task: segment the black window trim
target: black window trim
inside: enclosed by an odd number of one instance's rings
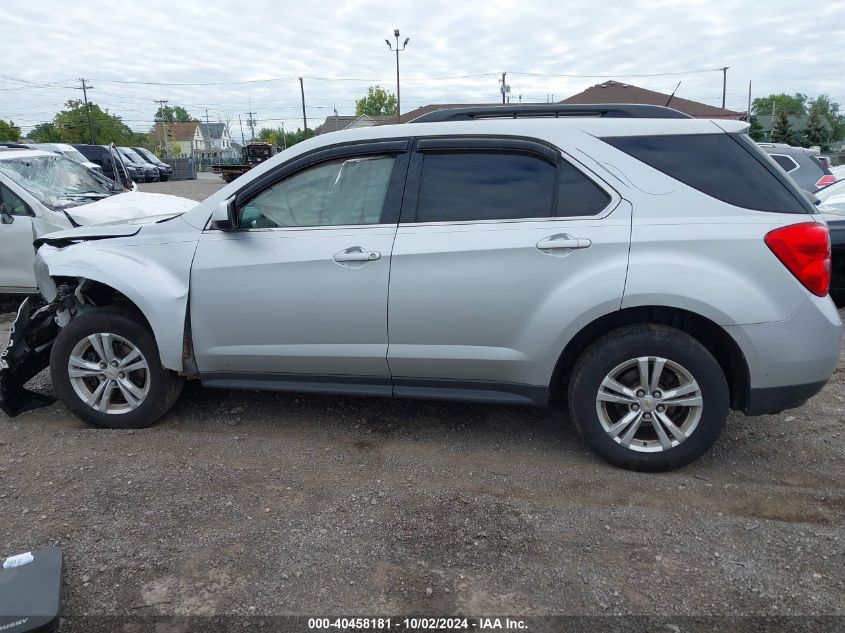
[[[465,135],[457,135],[417,137],[412,148],[399,224],[403,225],[426,226],[491,224],[505,224],[529,222],[569,221],[590,219],[595,220],[606,218],[621,202],[621,195],[607,183],[572,156],[552,144],[536,138],[507,135]],[[455,220],[420,222],[416,221],[424,153],[430,152],[459,153],[463,151],[471,152],[480,150],[487,152],[514,153],[538,157],[552,164],[556,169],[553,199],[553,211],[557,212],[560,172],[560,163],[565,162],[607,194],[609,202],[595,214],[573,216],[553,215],[530,218],[517,218],[474,220]]]
[[[257,196],[273,186],[295,175],[320,164],[345,158],[379,155],[390,155],[395,156],[393,171],[389,181],[381,216],[378,223],[362,225],[324,225],[285,227],[227,229],[227,232],[254,232],[302,230],[319,230],[334,229],[345,226],[369,228],[387,225],[396,225],[398,222],[408,169],[410,154],[409,149],[412,139],[408,138],[389,139],[368,141],[355,141],[320,147],[297,156],[249,183],[235,194],[234,201],[238,211]]]

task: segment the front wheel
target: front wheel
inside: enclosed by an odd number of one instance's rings
[[[143,428],[151,425],[173,406],[181,392],[183,380],[173,372],[162,367],[155,339],[150,331],[128,312],[111,306],[88,311],[70,322],[58,335],[51,353],[51,375],[56,394],[72,412],[85,421],[97,426],[113,428]]]
[[[724,373],[714,357],[698,340],[675,328],[659,325],[643,324],[624,327],[609,333],[589,346],[576,363],[571,375],[569,386],[570,414],[582,437],[595,452],[611,463],[631,470],[658,471],[681,467],[695,460],[712,447],[723,429],[729,411],[729,391]]]

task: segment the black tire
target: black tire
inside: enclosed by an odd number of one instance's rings
[[[138,315],[129,310],[111,306],[89,311],[75,319],[62,329],[53,345],[51,356],[51,375],[55,393],[75,416],[93,425],[108,428],[134,429],[149,427],[173,407],[181,392],[184,380],[175,373],[162,367],[155,338]],[[138,407],[124,412],[111,414],[98,411],[86,404],[74,388],[69,375],[68,364],[72,351],[77,344],[88,336],[98,333],[106,333],[119,336],[130,342],[141,352],[148,365],[148,391]],[[95,378],[90,384],[96,385]]]
[[[685,466],[698,458],[711,448],[721,433],[729,413],[729,390],[724,373],[713,355],[695,338],[677,329],[663,325],[639,324],[617,329],[598,339],[587,348],[576,363],[571,374],[568,389],[570,415],[577,429],[588,445],[603,459],[622,468],[640,471],[663,471]],[[597,397],[603,381],[613,370],[628,361],[646,356],[660,357],[676,363],[689,373],[699,386],[702,402],[699,421],[687,438],[676,445],[657,452],[642,452],[624,446],[610,435],[602,425],[597,408]],[[654,432],[651,422],[647,422],[640,433]],[[640,410],[647,411],[644,404]]]

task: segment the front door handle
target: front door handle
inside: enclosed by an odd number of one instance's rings
[[[333,256],[333,260],[338,263],[361,262],[366,262],[379,260],[381,257],[381,253],[377,251],[368,251],[358,246],[354,247],[351,247],[337,253]]]
[[[543,239],[536,243],[536,247],[540,250],[573,249],[578,249],[589,248],[592,243],[590,239],[582,238],[575,238],[567,234],[557,234]]]

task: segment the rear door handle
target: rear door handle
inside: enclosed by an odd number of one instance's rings
[[[351,247],[337,253],[333,256],[333,260],[338,263],[361,262],[375,261],[381,259],[381,253],[377,251],[368,251],[358,246],[354,247]]]
[[[567,234],[557,234],[543,239],[536,243],[536,247],[540,250],[573,249],[578,249],[589,248],[592,243],[590,239],[582,238],[575,238]]]

